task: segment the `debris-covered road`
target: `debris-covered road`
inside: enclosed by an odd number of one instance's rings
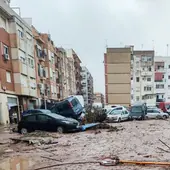
[[[53,138],[50,143],[34,144],[34,142],[29,144],[26,142],[18,142],[8,139],[17,137],[20,135],[13,135],[5,133],[5,135],[0,134],[0,152],[1,150],[0,157],[2,163],[3,161],[3,167],[5,163],[4,163],[7,158],[12,157],[17,158],[22,156],[26,160],[32,162],[30,169],[32,170],[51,165],[60,164],[67,162],[90,162],[85,164],[73,165],[65,165],[57,167],[52,168],[47,168],[44,170],[51,169],[84,170],[91,170],[95,169],[98,170],[102,170],[106,168],[96,163],[91,162],[97,162],[106,157],[113,155],[117,155],[120,159],[127,160],[152,161],[165,161],[170,162],[170,149],[161,142],[162,141],[170,146],[170,120],[148,120],[146,121],[139,121],[116,123],[111,125],[117,126],[119,130],[114,131],[114,130],[103,129],[91,130],[83,132],[60,135],[56,133],[52,133],[42,137],[45,138]],[[155,166],[156,167],[144,166],[136,166],[118,165],[115,167],[107,167],[108,170],[115,169],[123,170],[127,169],[142,170],[152,169],[159,170],[168,169],[167,167]],[[5,139],[3,140],[2,136],[5,136]],[[25,169],[20,170],[26,170],[27,166]],[[11,141],[11,144],[8,142]]]

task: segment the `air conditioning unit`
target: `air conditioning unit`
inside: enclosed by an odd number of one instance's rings
[[[2,55],[4,56],[4,60],[9,60],[9,55],[7,54]]]

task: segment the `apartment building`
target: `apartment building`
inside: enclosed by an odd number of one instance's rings
[[[96,92],[94,94],[94,103],[101,103],[102,105],[103,108],[104,106],[104,95],[102,93]]]
[[[155,56],[155,88],[156,98],[156,102],[167,101],[165,102],[170,102],[170,60],[168,56]]]
[[[129,106],[131,103],[131,60],[133,49],[132,47],[127,47],[123,48],[107,48],[106,52],[104,55],[105,78],[105,92],[106,104],[120,104],[125,106]]]
[[[71,49],[66,49],[66,52],[68,60],[68,74],[69,72],[68,81],[68,86],[70,87],[69,89],[69,93],[70,95],[74,95],[77,94],[76,85],[76,74],[75,76],[76,70],[74,64],[75,64],[74,59],[74,51]]]
[[[9,110],[14,106],[18,106],[18,98],[15,94],[15,88],[13,70],[12,63],[11,48],[11,44],[10,37],[11,39],[13,35],[10,34],[9,25],[10,23],[9,18],[11,17],[8,13],[4,13],[3,9],[1,7],[0,10],[0,124],[5,124],[10,122],[9,117]],[[1,3],[0,1],[0,7],[2,4]]]
[[[60,100],[60,86],[61,80],[59,76],[60,76],[59,70],[59,66],[58,61],[59,63],[59,57],[57,54],[56,48],[53,41],[52,40],[50,35],[45,33],[41,33],[41,37],[44,42],[44,49],[46,53],[47,51],[47,56],[45,61],[46,75],[47,78],[44,85],[45,93],[45,98],[47,99],[47,103],[51,103],[55,101]],[[44,102],[44,101],[45,100],[41,101]]]
[[[149,105],[154,105],[156,102],[156,98],[154,84],[154,76],[155,78],[154,71],[154,51],[134,51],[133,53],[133,57],[131,61],[131,85],[133,85],[134,86],[130,86],[133,88],[131,93],[132,95],[132,102],[143,101],[147,103]]]
[[[81,76],[82,80],[81,81],[81,85],[82,87],[81,92],[83,96],[85,105],[90,105],[92,104],[94,99],[93,92],[93,78],[91,74],[85,66],[82,66],[81,69]]]
[[[77,95],[81,94],[81,65],[80,67],[81,62],[80,58],[78,56],[75,52],[76,51],[72,50],[73,52],[74,63],[75,73],[76,87],[76,94],[79,94]]]
[[[6,83],[2,82],[1,85],[3,91],[6,95],[8,91],[15,91],[14,96],[10,98],[5,98],[5,95],[4,95],[1,103],[3,108],[3,112],[4,114],[0,117],[3,117],[0,122],[5,123],[9,122],[9,115],[11,110],[14,109],[14,105],[18,105],[18,100],[21,107],[17,110],[19,119],[19,112],[27,108],[33,108],[36,104],[37,89],[36,88],[36,79],[34,59],[33,43],[33,39],[31,27],[19,16],[10,8],[8,4],[3,1],[0,1],[1,15],[0,23],[1,31],[1,46],[2,44],[1,52],[4,62],[1,63],[1,67],[3,64],[3,68],[7,69],[7,73],[5,75],[1,75],[1,80],[7,79]],[[4,105],[3,101],[4,102],[9,103]]]

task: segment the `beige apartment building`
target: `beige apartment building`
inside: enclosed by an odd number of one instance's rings
[[[131,102],[131,62],[132,48],[130,47],[126,47],[128,48],[107,48],[107,50],[105,54],[104,55],[105,78],[105,90],[106,104],[120,104],[125,106],[129,106]]]
[[[3,56],[4,63],[3,68],[7,68],[6,76],[1,75],[1,81],[4,77],[8,82],[4,84],[2,80],[2,86],[0,91],[2,91],[0,99],[1,106],[0,111],[0,123],[9,123],[11,114],[15,110],[18,114],[18,118],[20,117],[20,113],[25,109],[34,107],[36,104],[37,91],[36,84],[36,77],[35,70],[33,40],[32,30],[30,26],[19,16],[13,11],[5,1],[0,1],[0,6],[1,10],[0,17],[0,28],[3,34],[1,34],[1,43],[4,43]],[[19,103],[20,107],[17,107]]]

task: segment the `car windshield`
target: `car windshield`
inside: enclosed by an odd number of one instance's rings
[[[112,115],[119,115],[123,112],[120,110],[113,110],[109,113]]]
[[[142,112],[142,108],[138,106],[133,107],[131,108],[131,112],[136,113],[141,113]]]

